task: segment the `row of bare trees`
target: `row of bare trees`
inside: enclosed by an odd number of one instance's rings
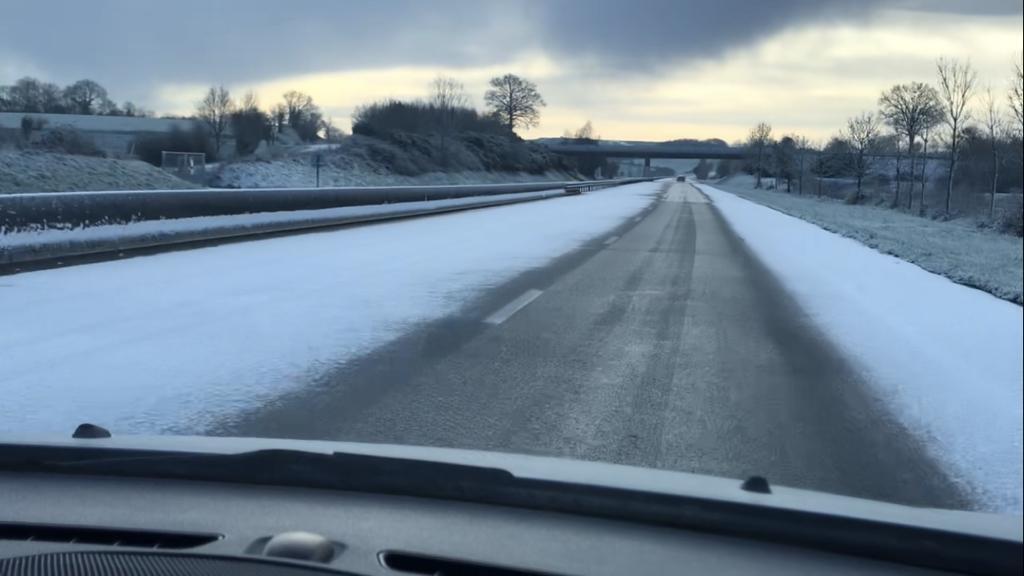
[[[802,194],[804,165],[808,153],[813,156],[812,170],[815,174],[852,176],[857,184],[851,202],[861,202],[866,179],[880,159],[895,159],[895,183],[892,206],[911,210],[916,201],[920,215],[926,212],[927,162],[936,157],[934,140],[941,141],[941,157],[946,158],[941,211],[948,216],[952,211],[952,198],[961,174],[967,172],[972,178],[969,184],[977,188],[979,142],[988,151],[988,175],[983,190],[990,195],[989,214],[993,218],[996,212],[995,199],[1001,183],[1011,177],[1000,169],[1009,161],[1016,160],[1019,172],[1021,138],[1024,133],[1021,61],[1016,61],[1006,97],[990,86],[980,89],[976,71],[968,61],[940,57],[936,62],[936,81],[934,85],[921,82],[901,83],[883,91],[878,101],[879,110],[864,112],[848,119],[846,126],[821,149],[817,150],[804,138],[792,134],[775,142],[769,123],[760,123],[751,130],[747,140],[749,169],[756,175],[756,188],[762,188],[762,175],[771,174],[787,183],[787,189],[792,189],[791,180],[796,176]],[[968,156],[972,165],[970,169],[960,164]],[[1018,151],[1016,159],[1008,158],[1007,150]],[[903,173],[905,160],[908,164],[908,174]]]
[[[106,89],[96,81],[88,79],[79,80],[63,87],[27,76],[17,80],[14,84],[0,86],[0,112],[71,114],[127,116],[146,116],[151,114],[128,100],[119,106],[110,98]]]
[[[239,153],[244,154],[252,152],[261,140],[269,140],[286,127],[291,127],[302,141],[330,139],[339,132],[325,117],[310,95],[295,91],[286,92],[280,102],[267,111],[262,111],[254,92],[247,92],[237,103],[225,86],[213,86],[196,105],[195,116],[203,123],[214,145],[215,151],[219,154],[226,135],[230,132],[234,135]],[[534,83],[513,74],[492,78],[484,97],[491,116],[512,132],[517,129],[535,127],[539,122],[540,108],[546,105]],[[458,120],[469,107],[469,99],[462,83],[452,77],[438,76],[430,84],[427,103],[430,126],[440,134],[442,149],[457,128]],[[371,106],[358,108],[356,116],[365,115]],[[388,106],[376,104],[375,112]],[[411,109],[417,106],[405,106]]]
[[[246,92],[237,102],[231,95],[229,90],[222,85],[209,88],[202,99],[196,105],[195,115],[208,132],[213,143],[215,152],[219,155],[225,138],[229,132],[234,136],[238,154],[247,154],[253,152],[261,141],[270,141],[286,127],[290,127],[301,141],[313,141],[321,138],[331,140],[337,132],[332,123],[325,118],[311,96],[294,90],[283,94],[282,101],[265,111],[260,108],[258,98],[254,92]]]

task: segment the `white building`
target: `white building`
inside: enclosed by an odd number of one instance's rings
[[[87,135],[110,157],[123,157],[132,155],[132,145],[138,137],[153,134],[169,132],[176,128],[187,131],[193,129],[199,121],[192,119],[174,119],[138,117],[9,112],[0,112],[0,133],[6,132],[13,137],[19,134],[23,117],[28,116],[43,122],[42,132],[63,126],[70,127]]]

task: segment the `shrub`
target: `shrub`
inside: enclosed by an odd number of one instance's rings
[[[142,160],[159,167],[162,162],[162,152],[167,151],[205,153],[207,162],[216,161],[216,155],[207,133],[204,129],[197,127],[187,131],[176,127],[171,132],[144,136],[136,139],[134,147],[135,155]]]
[[[422,102],[406,102],[390,100],[359,107],[353,116],[353,134],[381,137],[400,132],[418,134],[426,134],[468,132],[508,135],[508,129],[491,116],[481,114],[472,108],[458,107],[451,109],[446,109]]]
[[[1024,196],[1016,193],[1014,205],[1011,207],[1001,211],[998,221],[1000,231],[1020,237],[1024,236]]]
[[[60,126],[44,133],[34,147],[48,151],[62,153],[78,155],[104,157],[105,153],[96,145],[93,139],[68,126]]]
[[[377,139],[377,144],[367,144],[366,157],[399,173],[409,175],[435,171],[508,171],[538,173],[556,169],[571,170],[572,165],[559,156],[552,155],[544,147],[528,143],[519,138],[493,116],[481,114],[472,108],[463,107],[445,108],[422,102],[406,102],[390,100],[375,103],[359,108],[353,116],[353,136]]]
[[[47,123],[45,119],[33,117],[33,116],[26,115],[21,118],[20,123],[20,127],[23,139],[27,141],[30,140],[32,132],[41,130]]]
[[[410,160],[410,155],[404,152],[397,147],[381,141],[369,141],[366,145],[367,156],[369,160],[387,167],[393,172],[400,175],[408,176],[412,176],[420,174],[424,172],[418,164]]]
[[[698,179],[703,180],[707,179],[710,173],[711,169],[711,164],[707,160],[701,159],[695,167],[693,171],[695,175]]]
[[[252,108],[234,112],[230,118],[233,134],[235,138],[236,152],[240,155],[246,155],[254,153],[261,142],[271,140],[272,128],[270,117],[258,109]]]
[[[718,161],[715,170],[717,177],[724,178],[733,175],[738,171],[737,162],[729,159],[723,159]]]

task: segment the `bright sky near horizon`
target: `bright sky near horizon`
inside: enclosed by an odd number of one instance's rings
[[[274,104],[289,88],[306,92],[344,129],[357,106],[384,98],[415,99],[426,95],[429,80],[441,73],[462,80],[473,104],[481,108],[488,78],[510,71],[535,81],[547,102],[539,127],[524,134],[528,137],[556,136],[592,120],[597,133],[606,139],[743,138],[752,124],[766,119],[780,132],[798,132],[820,140],[837,131],[851,115],[875,108],[879,92],[897,82],[933,80],[935,58],[945,56],[972,60],[982,83],[1003,94],[1024,40],[1021,0],[807,0],[690,2],[681,0],[509,0],[503,1],[417,0],[227,0],[209,5],[199,0],[180,0],[170,12],[163,3],[147,7],[127,0],[5,0],[4,18],[0,22],[0,84],[9,84],[25,74],[63,84],[82,78],[95,78],[119,101],[130,100],[161,113],[190,113],[208,85],[222,83],[236,94],[255,89],[264,105]],[[25,24],[46,21],[46,31]]]

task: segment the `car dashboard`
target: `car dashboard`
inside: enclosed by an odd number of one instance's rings
[[[563,513],[440,499],[331,490],[197,481],[13,472],[0,472],[0,574],[75,574],[86,575],[137,574],[266,574],[447,575],[490,574],[511,576],[542,575],[785,574],[808,573],[849,574],[928,574],[929,570],[804,547],[686,529]],[[287,540],[296,534],[316,552],[304,557],[309,548],[273,550],[274,538]]]

